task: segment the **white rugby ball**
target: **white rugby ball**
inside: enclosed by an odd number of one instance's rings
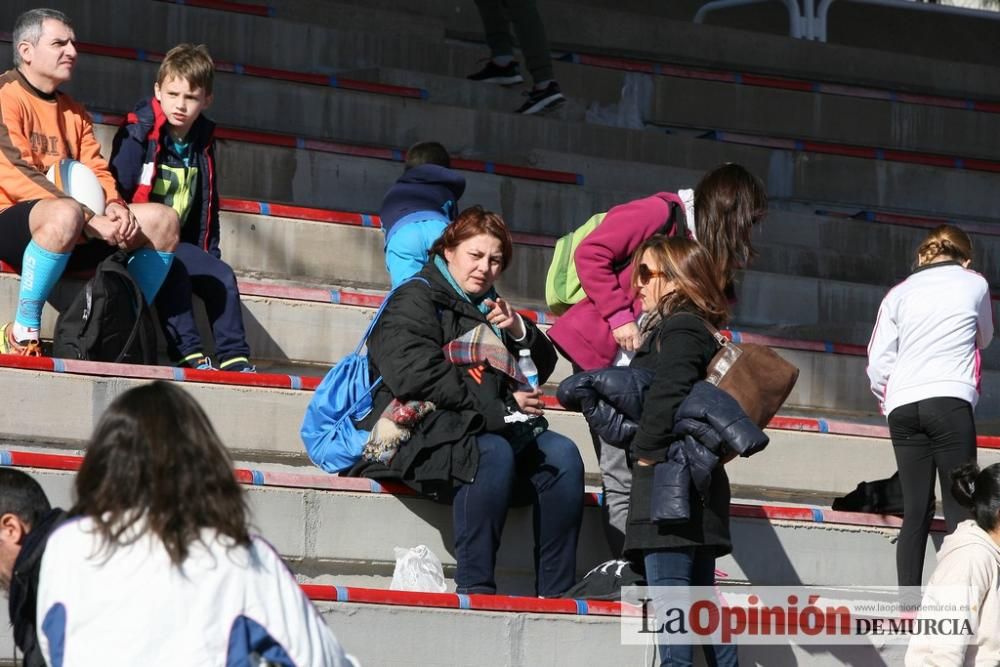
[[[86,206],[98,215],[103,215],[105,208],[105,193],[93,171],[88,167],[79,161],[70,159],[62,159],[51,166],[46,175],[49,181],[64,193]]]

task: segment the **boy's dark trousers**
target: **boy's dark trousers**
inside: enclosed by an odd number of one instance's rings
[[[182,359],[188,355],[206,352],[195,322],[192,301],[192,292],[203,300],[215,340],[216,356],[219,363],[238,357],[250,357],[250,352],[246,339],[236,278],[230,266],[213,255],[190,243],[182,242],[177,245],[174,259],[167,277],[155,299],[155,305],[169,345]]]

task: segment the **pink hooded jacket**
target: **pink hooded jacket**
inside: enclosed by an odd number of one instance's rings
[[[626,263],[641,243],[662,229],[670,218],[674,206],[684,207],[682,200],[674,193],[662,192],[652,196],[632,201],[612,208],[600,225],[581,242],[574,255],[576,269],[587,296],[559,317],[549,330],[548,335],[569,359],[585,371],[610,366],[619,350],[612,334],[613,329],[636,320],[641,312],[641,303],[631,292],[631,264],[616,274],[614,269]],[[666,233],[672,237],[678,230],[671,227]],[[692,231],[693,221],[689,220],[687,226]]]

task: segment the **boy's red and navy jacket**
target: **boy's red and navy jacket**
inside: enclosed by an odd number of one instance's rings
[[[134,110],[128,114],[126,122],[118,131],[114,139],[111,168],[121,195],[131,203],[149,202],[154,180],[161,165],[178,166],[171,162],[178,159],[164,148],[164,138],[168,131],[166,118],[158,101],[152,97],[138,103]],[[217,257],[221,257],[219,246],[219,199],[213,137],[216,124],[202,115],[194,123],[187,138],[191,142],[192,164],[199,169],[199,182],[192,206],[185,220],[181,220],[180,240],[195,245]]]

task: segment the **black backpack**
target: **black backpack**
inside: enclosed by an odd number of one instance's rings
[[[97,268],[95,274],[67,308],[58,317],[55,329],[53,355],[58,358],[77,359],[118,363],[153,364],[157,362],[156,326],[139,287],[126,268],[127,256],[120,251],[105,259]]]

